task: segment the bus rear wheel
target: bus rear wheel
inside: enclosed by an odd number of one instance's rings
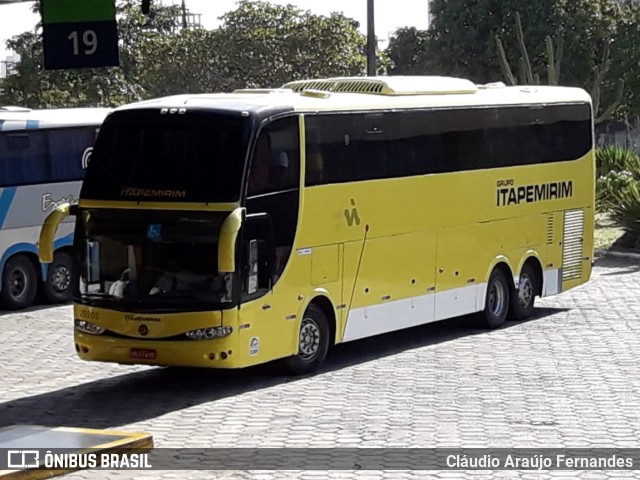
[[[314,372],[321,366],[325,359],[327,354],[330,342],[330,330],[327,318],[323,311],[317,306],[312,304],[307,308],[300,325],[298,348],[298,353],[295,355],[286,359],[285,363],[289,372],[298,375]]]
[[[501,268],[495,268],[490,275],[488,282],[484,310],[479,314],[481,325],[486,328],[493,329],[500,327],[505,322],[509,309],[509,286],[507,276]]]
[[[46,298],[49,303],[65,303],[70,301],[72,293],[72,258],[67,252],[56,252],[53,263],[49,265],[47,279],[44,285],[44,293]]]
[[[537,271],[528,263],[523,266],[521,271],[518,284],[518,288],[514,291],[511,301],[509,317],[514,320],[521,321],[529,318],[533,315],[535,298],[536,294],[539,290]]]
[[[36,269],[33,262],[24,255],[17,255],[10,258],[5,265],[2,276],[2,290],[0,294],[5,307],[11,310],[16,310],[25,308],[31,305],[36,298],[38,287],[38,279]]]

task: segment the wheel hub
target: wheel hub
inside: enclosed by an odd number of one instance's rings
[[[497,316],[501,315],[506,305],[506,293],[503,285],[499,283],[493,283],[490,289],[488,302],[489,304],[489,309],[493,315]]]
[[[70,279],[70,273],[69,269],[65,266],[58,266],[54,271],[51,278],[51,284],[56,291],[61,292],[67,290],[69,287],[71,282]]]
[[[320,342],[320,330],[318,325],[314,319],[310,318],[303,319],[300,331],[299,346],[299,354],[302,359],[311,359],[318,354]]]
[[[27,286],[28,282],[26,274],[21,270],[16,270],[11,274],[10,289],[13,297],[17,298],[23,296],[27,290]]]
[[[533,298],[533,284],[530,277],[527,275],[522,275],[520,278],[518,293],[519,300],[520,306],[524,308],[528,308]]]

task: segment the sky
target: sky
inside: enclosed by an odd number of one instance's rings
[[[427,22],[428,0],[375,0],[375,24],[377,37],[382,40],[386,40],[391,32],[395,31],[398,27],[413,26],[423,29],[427,29]],[[39,18],[31,12],[32,1],[16,4],[0,5],[0,61],[5,59],[8,53],[4,44],[7,39],[34,28]],[[304,10],[311,10],[314,14],[328,15],[333,12],[339,12],[360,22],[361,32],[366,33],[367,0],[268,0],[272,3],[285,5],[292,4]],[[219,17],[226,12],[235,9],[237,0],[186,0],[186,6],[193,13],[201,13],[203,26],[210,29],[219,25]],[[164,4],[179,3],[178,0],[165,0]]]

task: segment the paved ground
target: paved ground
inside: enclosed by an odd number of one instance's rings
[[[0,315],[2,377],[0,383],[0,426],[23,423],[150,431],[159,447],[540,447],[640,447],[640,369],[636,358],[640,348],[640,264],[614,259],[599,262],[590,284],[542,302],[536,319],[490,332],[471,329],[468,319],[449,321],[341,346],[333,351],[323,372],[310,378],[286,378],[270,366],[239,372],[192,371],[85,363],[74,357],[70,306]],[[67,478],[231,478],[267,480],[273,478],[355,478],[359,479],[460,478],[640,478],[640,472],[450,472],[197,472],[193,471],[107,472],[76,472]]]

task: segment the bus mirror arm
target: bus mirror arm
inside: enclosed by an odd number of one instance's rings
[[[41,230],[38,245],[38,250],[40,261],[44,263],[49,263],[53,262],[54,239],[60,223],[69,215],[76,215],[78,211],[78,206],[67,203],[64,203],[55,208],[46,218]]]
[[[220,234],[218,246],[218,270],[222,273],[231,273],[235,272],[236,268],[235,262],[236,258],[236,250],[237,238],[243,222],[245,214],[245,208],[237,208],[229,214],[222,224]]]

